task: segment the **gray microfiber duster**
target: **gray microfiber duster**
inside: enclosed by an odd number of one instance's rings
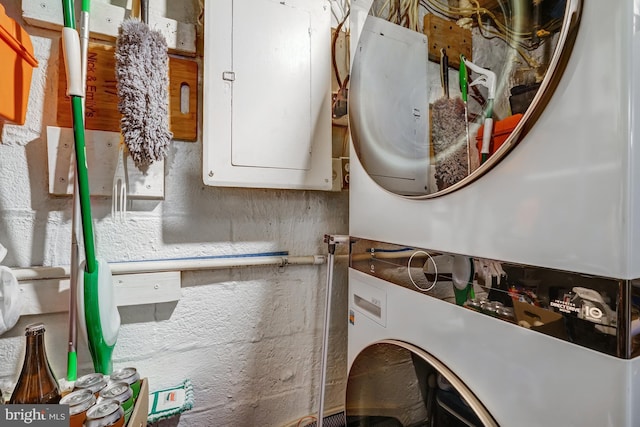
[[[121,130],[125,144],[137,167],[144,167],[165,157],[173,135],[169,130],[168,107],[168,88],[169,84],[167,44],[162,34],[158,31],[150,29],[145,23],[136,19],[127,19],[120,26],[115,50],[117,90],[119,98],[118,109],[122,115]]]
[[[439,191],[445,189],[466,177],[468,173],[468,164],[464,105],[461,99],[440,98],[432,105],[432,140],[435,159],[435,176]]]

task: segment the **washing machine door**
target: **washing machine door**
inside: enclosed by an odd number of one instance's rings
[[[451,2],[429,1],[406,7],[375,0],[361,26],[354,25],[353,32],[357,36],[349,84],[349,121],[354,151],[365,172],[377,185],[396,195],[420,199],[440,196],[461,188],[491,170],[521,139],[533,126],[551,98],[569,60],[578,28],[582,0],[558,0],[532,1],[515,0],[468,2],[462,0],[454,6]]]
[[[481,402],[481,396],[477,396],[450,370],[441,362],[423,350],[410,344],[394,340],[384,340],[369,346],[358,355],[350,369],[347,386],[345,411],[348,427],[463,427],[498,426]]]

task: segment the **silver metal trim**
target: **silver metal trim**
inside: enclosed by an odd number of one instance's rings
[[[627,280],[628,281],[620,281],[618,302],[617,303],[617,314],[616,325],[618,333],[617,338],[617,351],[620,358],[631,359],[632,353],[631,320],[632,305],[631,290],[631,281]]]
[[[478,398],[458,376],[442,362],[426,351],[412,344],[403,341],[392,339],[384,339],[370,344],[366,347],[357,355],[355,360],[372,346],[382,344],[393,345],[402,348],[419,357],[436,369],[456,390],[464,399],[475,414],[486,427],[498,427],[499,425],[484,406]]]

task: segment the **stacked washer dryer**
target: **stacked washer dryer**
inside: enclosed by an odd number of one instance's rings
[[[383,71],[385,61],[394,65],[405,83],[408,78],[398,59],[392,55],[370,68],[382,36],[396,55],[411,54],[410,62],[416,64],[417,44],[431,40],[417,33],[405,39],[381,28],[365,0],[352,0],[352,63],[350,110],[353,149],[350,164],[350,235],[348,379],[346,410],[349,425],[432,425],[571,426],[640,426],[640,405],[634,404],[640,390],[640,360],[637,349],[637,302],[640,268],[640,86],[637,75],[640,70],[640,1],[628,0],[614,2],[570,0],[555,2],[563,7],[562,26],[556,29],[554,50],[535,96],[506,140],[485,163],[451,187],[434,186],[428,118],[420,79],[403,92]],[[472,140],[480,123],[488,125],[487,102],[470,122]],[[548,2],[506,2],[505,17],[524,3],[543,4]],[[451,294],[452,288],[466,292],[462,301]],[[426,159],[427,167],[414,164],[414,159]],[[447,73],[457,78],[461,71],[448,69]],[[469,68],[469,79],[482,79]],[[377,81],[390,87],[370,86]],[[487,90],[477,92],[487,100]]]

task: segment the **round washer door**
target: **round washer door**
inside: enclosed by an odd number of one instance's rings
[[[494,426],[498,425],[478,398],[458,377],[441,362],[423,350],[410,344],[395,340],[384,340],[367,347],[357,356],[350,370],[347,385],[345,410],[348,427],[415,427],[420,426],[431,427]]]
[[[553,95],[573,48],[582,8],[582,0],[552,0],[527,2],[519,0],[489,1],[444,3],[440,1],[412,2],[407,7],[391,2],[374,1],[360,29],[356,24],[353,59],[349,83],[349,127],[356,157],[366,173],[375,183],[388,192],[409,198],[425,199],[447,194],[463,187],[491,170],[522,138],[532,128]]]

